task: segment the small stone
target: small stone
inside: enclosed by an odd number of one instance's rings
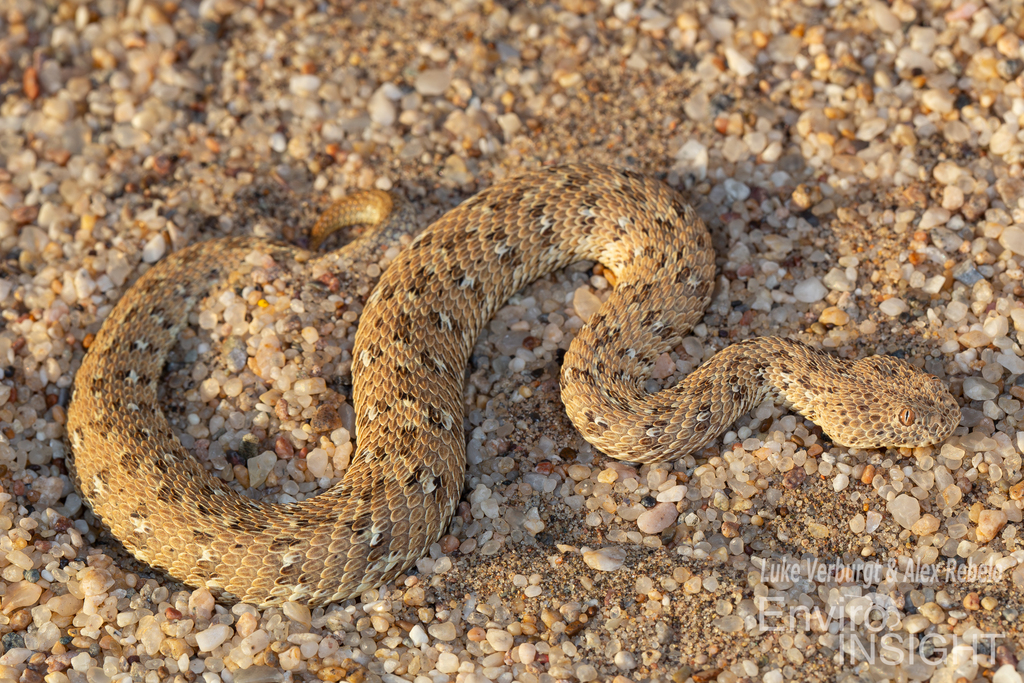
[[[247,465],[249,476],[249,484],[251,488],[257,488],[263,485],[277,461],[277,456],[275,452],[271,451],[264,451],[263,453],[248,460]]]
[[[302,97],[311,97],[315,95],[320,87],[322,82],[320,78],[314,75],[304,74],[292,76],[289,81],[289,91],[293,94]]]
[[[624,650],[622,650],[615,654],[613,661],[616,667],[623,671],[630,671],[636,667],[636,660],[633,654]]]
[[[291,620],[308,628],[311,624],[311,613],[309,607],[304,604],[292,601],[288,601],[282,604],[282,609],[286,618]]]
[[[457,635],[455,625],[450,622],[446,621],[429,625],[427,630],[430,636],[446,642],[454,640]]]
[[[972,260],[966,260],[957,264],[953,269],[952,274],[953,278],[970,287],[985,278],[977,269]]]
[[[940,521],[934,516],[930,514],[924,514],[911,528],[912,533],[919,535],[928,535],[932,534],[940,528]]]
[[[487,630],[486,637],[487,641],[496,651],[505,652],[511,649],[514,643],[514,637],[507,631],[503,629],[498,629],[492,628]]]
[[[88,568],[79,579],[80,588],[87,597],[92,596],[97,596],[105,593],[114,584],[114,580],[106,570],[92,568]]]
[[[1024,679],[1014,666],[1009,664],[1005,664],[999,668],[992,677],[992,683],[1020,683],[1024,682]]]
[[[902,29],[902,24],[898,17],[894,14],[886,4],[882,2],[874,2],[871,6],[871,17],[882,32],[890,34],[895,33]]]
[[[965,396],[973,400],[993,400],[999,396],[999,390],[997,386],[978,377],[966,377],[963,383],[963,392]]]
[[[859,140],[869,142],[886,130],[887,124],[886,120],[879,117],[874,117],[861,124],[856,133],[856,138]]]
[[[918,608],[919,613],[926,617],[933,624],[938,624],[943,622],[946,618],[945,610],[935,602],[928,602]]]
[[[583,560],[590,567],[599,571],[609,572],[618,570],[623,566],[626,555],[625,549],[618,547],[607,547],[602,549],[587,551],[583,553]]]
[[[307,396],[322,393],[326,390],[326,380],[321,377],[315,377],[313,378],[301,379],[296,381],[293,386],[293,390],[297,396]]]
[[[733,47],[727,47],[725,50],[725,56],[728,67],[732,70],[739,76],[743,77],[751,75],[756,71],[756,67],[741,53]]]
[[[892,297],[879,304],[879,309],[882,313],[891,317],[895,317],[909,310],[909,306],[901,299],[897,297]]]
[[[195,634],[196,643],[199,650],[205,652],[211,651],[219,646],[230,638],[233,632],[232,627],[222,624],[216,624],[205,630]]]
[[[389,126],[393,124],[397,117],[397,110],[395,104],[388,96],[384,86],[377,89],[369,99],[367,103],[367,108],[371,121],[382,126]]]
[[[150,239],[143,248],[142,255],[143,261],[151,264],[157,262],[164,254],[166,250],[166,242],[161,232]]]
[[[987,543],[995,538],[1007,523],[1008,517],[1006,513],[1001,510],[982,510],[979,515],[977,531],[977,539],[979,543]]]
[[[794,288],[793,295],[798,301],[805,303],[814,303],[823,299],[828,294],[828,290],[816,276],[799,282]]]
[[[447,69],[428,69],[419,73],[416,77],[414,87],[419,94],[427,96],[435,96],[443,94],[448,87],[451,81],[451,75]]]
[[[712,625],[716,627],[720,630],[726,633],[732,633],[741,630],[744,625],[744,621],[743,617],[736,615],[729,615],[718,618],[712,621]]]
[[[683,485],[677,485],[659,493],[655,499],[659,502],[664,502],[673,503],[681,501],[687,492],[687,486]]]
[[[829,290],[844,292],[852,292],[855,288],[855,283],[851,281],[844,269],[837,268],[833,268],[822,278],[822,282]]]
[[[957,251],[963,243],[964,239],[954,232],[944,227],[936,227],[929,233],[932,243],[946,253],[953,253]]]
[[[602,303],[598,297],[591,292],[589,288],[585,287],[580,287],[574,292],[573,302],[574,308],[578,316],[586,323],[599,309]]]
[[[637,526],[643,533],[650,534],[657,534],[662,532],[674,523],[678,516],[675,504],[670,502],[663,502],[644,512],[637,519]]]
[[[824,309],[819,317],[819,321],[823,324],[831,324],[837,326],[842,326],[848,323],[850,319],[850,316],[840,308],[832,306]]]
[[[1024,254],[1024,229],[1013,226],[1006,227],[1000,236],[999,241],[1000,245],[1016,254]]]
[[[906,529],[911,529],[913,526],[921,517],[919,500],[907,494],[901,494],[887,504],[887,510],[893,517],[896,522]]]
[[[6,593],[0,599],[0,605],[4,614],[9,614],[19,608],[35,605],[39,598],[43,592],[43,588],[37,584],[27,581],[21,581],[7,587]]]
[[[438,657],[436,666],[438,671],[445,674],[454,674],[459,670],[460,664],[458,656],[452,653],[446,652],[442,652]]]
[[[945,225],[951,217],[950,211],[940,207],[933,206],[928,208],[924,213],[919,223],[919,229],[924,230],[929,230],[938,226]]]
[[[922,615],[917,614],[906,617],[902,623],[904,628],[908,633],[913,634],[921,633],[931,625],[928,619]]]

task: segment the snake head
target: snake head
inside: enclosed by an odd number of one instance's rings
[[[834,432],[824,429],[836,444],[854,448],[915,447],[935,444],[947,439],[962,419],[960,407],[942,381],[904,361],[890,356],[872,356],[852,363],[844,380],[849,381],[851,390],[830,397],[831,406],[823,411],[832,413],[834,419],[825,422],[844,426]]]

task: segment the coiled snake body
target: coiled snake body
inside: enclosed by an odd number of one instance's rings
[[[195,303],[213,283],[258,247],[279,258],[313,259],[308,252],[240,237],[199,243],[165,258],[135,283],[106,320],[78,371],[67,423],[76,481],[92,509],[136,557],[191,585],[208,587],[219,598],[269,605],[292,599],[318,605],[355,596],[400,574],[442,536],[462,491],[466,467],[462,400],[465,364],[482,327],[511,294],[541,275],[584,258],[601,262],[618,281],[614,293],[573,340],[562,369],[562,395],[569,417],[586,439],[611,457],[646,463],[676,458],[703,446],[763,399],[772,396],[819,424],[837,444],[859,447],[931,445],[947,437],[959,421],[959,407],[941,382],[898,359],[876,356],[849,363],[797,342],[778,338],[753,339],[729,346],[673,387],[650,395],[643,388],[655,358],[676,346],[702,315],[713,289],[714,255],[707,229],[675,191],[634,171],[591,165],[565,165],[534,172],[496,184],[447,213],[413,241],[386,270],[363,311],[352,354],[357,447],[341,482],[309,500],[291,504],[264,504],[242,497],[205,471],[179,443],[156,401],[164,361]],[[374,221],[388,211],[387,200],[373,193],[358,195],[334,211],[336,222]]]

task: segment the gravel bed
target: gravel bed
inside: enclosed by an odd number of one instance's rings
[[[631,2],[313,2],[0,0],[0,683],[371,681],[433,683],[596,681],[1022,681],[1024,670],[1021,452],[1024,448],[1024,53],[1024,10],[1011,0]],[[361,187],[394,190],[413,204],[421,227],[468,196],[512,173],[572,158],[616,162],[657,175],[684,193],[712,228],[719,268],[713,302],[688,339],[656,360],[648,390],[668,386],[732,341],[769,333],[797,338],[848,358],[891,352],[944,379],[963,406],[963,422],[948,441],[936,447],[862,451],[836,447],[813,425],[771,404],[759,406],[709,447],[675,462],[638,467],[604,458],[575,434],[558,401],[560,355],[612,288],[600,264],[582,263],[537,281],[513,297],[489,324],[474,352],[465,394],[469,468],[465,494],[447,535],[400,580],[328,608],[224,606],[132,560],[91,515],[68,478],[64,424],[74,373],[107,313],[136,278],[169,253],[201,239],[245,233],[306,244],[306,231],[329,201]],[[182,443],[242,495],[280,502],[303,500],[339,480],[354,452],[349,353],[368,285],[348,289],[346,273],[308,272],[255,251],[236,282],[217,287],[197,310],[165,373],[163,404]],[[394,243],[358,275],[376,278],[402,246]]]

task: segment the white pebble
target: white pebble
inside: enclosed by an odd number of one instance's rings
[[[232,634],[232,627],[222,624],[216,624],[205,630],[195,634],[196,643],[199,650],[205,652],[211,651],[226,641]]]
[[[601,571],[609,572],[618,570],[623,566],[626,555],[625,549],[618,547],[607,547],[601,549],[589,551],[583,553],[583,559],[586,564],[592,568]]]
[[[149,240],[145,245],[142,252],[142,258],[144,262],[152,264],[158,261],[164,254],[166,250],[166,242],[162,233],[159,233]]]
[[[794,288],[793,295],[798,301],[805,303],[814,303],[823,299],[829,292],[818,277],[812,277],[798,283]]]
[[[909,306],[901,299],[897,297],[892,297],[879,304],[879,309],[882,313],[891,317],[895,317],[909,310]]]

